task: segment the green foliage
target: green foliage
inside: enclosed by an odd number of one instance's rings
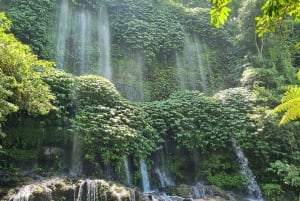
[[[184,147],[191,150],[194,148],[200,148],[204,151],[219,149],[226,146],[229,139],[229,135],[233,133],[237,135],[243,131],[247,126],[247,113],[249,110],[250,105],[246,105],[241,96],[233,96],[227,99],[228,103],[224,106],[214,98],[206,97],[198,92],[178,92],[165,101],[147,103],[143,105],[143,109],[150,115],[150,124],[163,136],[168,136],[174,139],[178,147]]]
[[[217,27],[218,28],[225,23],[226,20],[227,22],[231,9],[227,5],[231,3],[231,0],[211,0],[213,4],[213,7],[210,13],[211,17],[211,23]]]
[[[122,98],[109,81],[101,77],[95,76],[83,76],[77,78],[76,85],[77,110],[75,118],[72,121],[71,129],[75,134],[79,134],[84,143],[85,155],[86,158],[97,165],[114,163],[115,165],[119,161],[123,160],[123,156],[132,154],[137,157],[145,157],[158,148],[161,140],[159,136],[154,131],[152,127],[145,121],[146,117],[139,107],[132,105]]]
[[[267,199],[273,201],[280,201],[284,199],[283,194],[284,192],[281,186],[277,184],[271,183],[267,183],[269,184],[264,184],[262,187],[263,192]]]
[[[276,172],[283,180],[284,183],[293,187],[299,187],[300,185],[300,169],[299,167],[292,164],[287,164],[281,161],[275,161],[275,162],[271,164],[271,166],[272,170]]]
[[[31,1],[33,0],[14,0],[9,3],[9,8],[7,12],[7,16],[11,19],[13,23],[12,30],[16,37],[24,43],[30,45],[33,52],[43,58],[50,58],[52,52],[51,49],[51,34],[50,36],[52,26],[53,16],[55,5],[55,1],[43,0]]]
[[[300,10],[299,5],[300,1],[298,0],[293,1],[291,0],[268,0],[262,7],[263,15],[262,17],[258,17],[256,18],[257,22],[257,32],[259,36],[261,36],[266,33],[275,31],[276,26],[277,27],[281,28],[282,22],[284,20],[287,18],[292,18],[294,21],[299,22],[300,20]]]
[[[295,120],[299,118],[300,116],[300,87],[298,86],[293,86],[295,87],[290,87],[286,93],[284,95],[282,99],[282,104],[279,105],[273,110],[278,113],[282,112],[286,112],[285,113],[280,122],[280,125],[283,125],[293,120]]]
[[[0,120],[4,121],[6,116],[12,112],[14,112],[18,109],[21,110],[25,110],[30,114],[34,115],[41,114],[47,114],[53,107],[51,102],[54,98],[50,91],[49,87],[41,79],[41,74],[52,69],[52,63],[46,61],[38,60],[36,56],[31,51],[29,47],[19,42],[13,35],[6,33],[10,26],[10,22],[2,12],[0,18],[1,23],[0,26],[0,68],[1,84],[0,88],[1,94],[0,98],[1,104],[0,108],[1,113]]]
[[[75,79],[73,75],[66,73],[62,71],[52,71],[50,72],[42,75],[42,79],[50,86],[52,93],[55,97],[55,100],[52,101],[52,103],[56,108],[56,110],[53,110],[47,118],[48,121],[49,119],[52,123],[57,122],[56,126],[60,126],[67,125],[69,124],[69,120],[72,116],[74,113],[74,97]]]
[[[176,141],[177,146],[182,146],[191,149],[198,147],[204,148],[205,147],[225,146],[226,139],[226,135],[224,136],[219,132],[218,121],[219,115],[215,115],[221,112],[215,100],[208,98],[197,92],[181,92],[171,96],[170,98],[164,101],[148,103],[143,106],[144,110],[151,116],[150,124],[163,136],[167,134]],[[216,139],[219,142],[213,142],[212,138]]]
[[[240,190],[246,187],[247,183],[247,177],[241,174],[230,174],[222,173],[218,173],[215,175],[209,175],[207,178],[209,182],[221,188],[228,189],[233,189]]]
[[[113,41],[114,44],[120,44],[125,48],[142,50],[148,61],[150,61],[155,57],[161,57],[165,58],[169,55],[174,53],[175,51],[183,48],[184,37],[183,28],[178,22],[178,19],[174,10],[167,2],[163,2],[147,1],[143,0],[139,1],[125,0],[120,1],[105,1],[105,4],[108,8],[112,27]]]

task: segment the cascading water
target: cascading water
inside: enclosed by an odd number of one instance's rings
[[[142,175],[143,191],[145,192],[149,192],[151,191],[149,178],[148,173],[147,167],[145,162],[144,159],[140,159],[140,170]]]
[[[91,17],[89,12],[85,10],[81,10],[78,14],[77,18],[78,26],[79,33],[78,42],[78,46],[77,46],[79,54],[79,75],[82,75],[89,71],[87,69],[87,65],[89,62],[89,58],[88,49],[91,45],[90,44],[91,26],[90,28],[91,23],[90,19]]]
[[[73,176],[79,176],[82,172],[82,165],[81,156],[82,148],[80,139],[76,133],[73,136],[73,142],[72,153],[71,160],[70,175]]]
[[[58,68],[63,68],[64,64],[65,53],[66,47],[66,41],[67,37],[69,34],[69,28],[68,23],[70,14],[69,13],[69,9],[68,0],[62,0],[61,2],[58,20],[58,31],[57,29],[58,35],[57,39],[56,52],[56,61]]]
[[[110,48],[110,37],[109,20],[107,12],[107,10],[105,7],[101,7],[98,16],[99,14],[99,23],[97,24],[98,28],[98,39],[99,53],[98,64],[99,62],[98,74],[100,74],[107,78],[107,79],[112,80],[112,76]]]
[[[143,72],[145,64],[143,54],[139,51],[135,51],[130,53],[126,53],[125,57],[123,58],[127,61],[123,63],[115,66],[114,70],[116,70],[116,73],[114,75],[114,80],[117,82],[116,85],[118,89],[125,98],[132,101],[139,101],[137,102],[145,101],[144,84],[144,76]]]
[[[205,66],[203,60],[202,44],[200,43],[199,39],[195,36],[192,37],[186,34],[185,37],[185,45],[183,53],[179,55],[177,52],[176,56],[176,60],[179,82],[181,89],[197,90],[201,90],[205,93],[209,92],[208,91],[208,86],[207,75],[211,70],[206,68],[210,66]]]
[[[79,201],[83,200],[83,197],[86,196],[86,200],[89,201],[96,201],[100,200],[98,198],[98,180],[89,180],[89,179],[81,182],[78,191],[78,193],[77,198],[75,194],[75,201]],[[83,195],[84,189],[86,186],[86,195]]]
[[[94,13],[86,8],[75,8],[70,4],[68,0],[61,0],[59,6],[57,18],[58,22],[56,41],[56,60],[58,68],[60,68],[70,73],[81,75],[89,73],[99,74],[111,80],[112,80],[112,74],[110,56],[110,43],[109,20],[108,14],[105,6],[99,9],[98,13]],[[75,133],[73,141],[71,168],[70,173],[75,176],[80,174],[82,172],[80,140]],[[96,36],[96,40],[92,38]]]
[[[79,8],[74,9],[68,2],[68,0],[62,0],[58,11],[57,24],[58,23],[56,41],[56,55],[55,59],[58,67],[70,73],[81,75],[91,73],[101,75],[112,81],[112,76],[110,52],[110,42],[109,19],[108,14],[105,7],[100,8],[97,13],[91,11],[86,8]]]
[[[206,199],[207,198],[204,187],[201,183],[198,183],[192,187],[193,198],[197,199],[202,198]]]
[[[29,199],[31,195],[32,191],[32,187],[33,187],[32,185],[28,185],[21,189],[20,190],[15,196],[10,199],[12,201],[29,201]]]
[[[239,160],[241,171],[247,178],[248,179],[247,192],[249,197],[248,200],[251,201],[263,201],[262,194],[260,189],[251,170],[248,165],[248,160],[245,156],[240,146],[234,138],[232,136],[231,140],[233,147],[237,156]]]
[[[44,194],[44,196],[43,200],[47,201],[51,201],[52,199],[52,190],[48,188],[45,184],[38,185],[32,184],[30,184],[20,189],[18,193],[10,198],[10,201],[28,201],[32,200],[29,198],[35,193],[33,192],[42,190]]]
[[[126,177],[126,181],[127,185],[132,186],[131,175],[128,162],[128,158],[129,157],[125,156],[123,158],[124,165],[124,169]]]
[[[171,178],[169,178],[164,170],[159,168],[157,168],[156,167],[155,172],[158,176],[160,181],[161,187],[172,186],[174,186],[174,183]]]

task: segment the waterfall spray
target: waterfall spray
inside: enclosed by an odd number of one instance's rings
[[[238,157],[241,169],[241,171],[248,179],[247,192],[250,197],[249,200],[254,201],[263,201],[262,194],[260,189],[251,170],[248,165],[248,160],[245,156],[240,146],[234,138],[232,137],[231,139],[233,147],[237,156]]]
[[[143,189],[144,192],[149,192],[151,191],[150,186],[149,178],[146,164],[144,160],[145,159],[140,159],[140,165],[142,177]]]

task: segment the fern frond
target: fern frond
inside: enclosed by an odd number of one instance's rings
[[[282,99],[282,101],[283,103],[289,101],[300,97],[300,87],[298,86],[293,86],[291,87],[290,87],[286,93],[284,95]]]
[[[298,97],[290,100],[279,105],[274,109],[274,112],[278,113],[281,112],[285,112],[285,113],[280,122],[280,125],[283,125],[289,122],[290,121],[298,119],[300,116],[300,97]]]

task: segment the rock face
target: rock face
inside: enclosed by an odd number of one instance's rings
[[[157,192],[153,192],[142,194],[138,190],[125,187],[113,182],[109,182],[104,180],[93,179],[79,180],[74,180],[67,178],[55,178],[39,181],[22,187],[18,189],[13,189],[0,201],[79,201],[205,201],[219,201],[234,200],[223,191],[211,186],[205,186],[199,183],[194,186],[182,185],[165,189],[167,193]],[[169,196],[171,195],[177,195],[175,196]]]

